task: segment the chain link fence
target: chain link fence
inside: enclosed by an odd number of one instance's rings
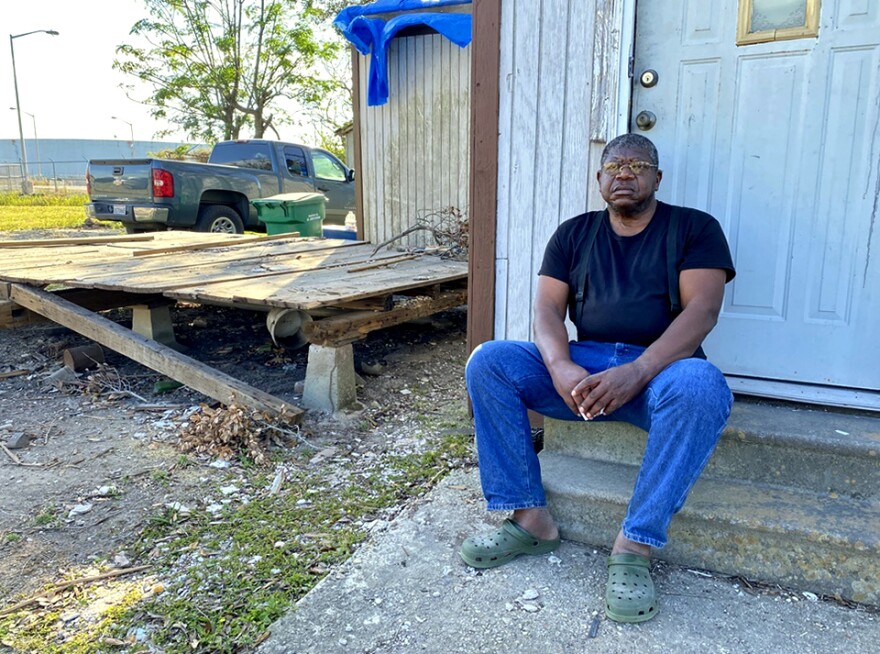
[[[28,162],[29,173],[28,180],[34,192],[46,192],[63,193],[86,192],[86,171],[88,162],[80,160],[58,161],[57,160]],[[0,192],[21,192],[24,187],[24,178],[21,163],[0,162]]]

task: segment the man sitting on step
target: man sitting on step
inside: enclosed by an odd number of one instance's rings
[[[662,548],[667,542],[667,527],[709,459],[729,415],[733,397],[720,370],[706,361],[700,344],[717,322],[725,285],[735,274],[727,243],[718,221],[702,211],[664,204],[654,198],[662,178],[656,146],[643,136],[627,134],[610,141],[603,152],[597,179],[607,210],[583,214],[561,224],[547,245],[539,275],[534,317],[534,342],[496,341],[484,343],[473,352],[467,364],[466,377],[474,414],[481,483],[490,510],[513,511],[497,532],[466,539],[459,555],[472,567],[489,568],[504,564],[520,554],[546,554],[560,545],[557,527],[546,506],[538,458],[532,443],[527,409],[561,420],[623,420],[648,431],[647,445],[626,515],[611,551],[605,609],[608,618],[626,623],[651,619],[659,608],[649,569],[651,547]],[[567,314],[577,328],[577,340],[570,343],[564,322]]]

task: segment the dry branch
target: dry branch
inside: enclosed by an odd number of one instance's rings
[[[82,577],[66,582],[60,584],[56,584],[26,600],[17,603],[0,611],[0,617],[11,614],[36,602],[42,598],[62,590],[75,586],[91,583],[109,578],[130,574],[148,569],[150,565],[143,565],[134,567],[114,570],[100,574],[86,577]]]

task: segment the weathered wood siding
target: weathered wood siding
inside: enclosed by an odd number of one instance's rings
[[[498,211],[497,217],[495,339],[530,339],[532,307],[544,246],[560,222],[602,204],[594,185],[598,154],[610,134],[616,130],[618,86],[610,80],[618,75],[621,0],[545,0],[541,2],[517,2],[506,0],[502,3],[499,126]]]
[[[366,98],[370,58],[360,56],[360,73],[361,169],[363,191],[364,237],[377,245],[414,225],[418,219],[430,219],[431,215],[451,207],[466,213],[468,200],[470,105],[470,47],[462,49],[438,35],[422,35],[394,39],[391,44],[388,57],[390,99],[384,106],[368,107]],[[408,247],[434,244],[428,232],[418,231],[394,243]]]

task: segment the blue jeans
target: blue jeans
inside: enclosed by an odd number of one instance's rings
[[[622,528],[625,538],[657,548],[667,543],[667,529],[672,516],[679,511],[717,443],[729,415],[733,399],[723,375],[715,366],[702,359],[691,358],[675,361],[659,373],[636,397],[609,416],[594,419],[624,421],[648,431],[647,446]],[[539,461],[532,444],[527,409],[556,419],[583,420],[572,412],[557,393],[539,351],[532,342],[494,341],[483,344],[473,351],[466,368],[467,387],[473,406],[481,484],[490,510],[510,510],[546,506]],[[571,360],[593,373],[633,361],[644,351],[643,347],[617,343],[570,342]]]

